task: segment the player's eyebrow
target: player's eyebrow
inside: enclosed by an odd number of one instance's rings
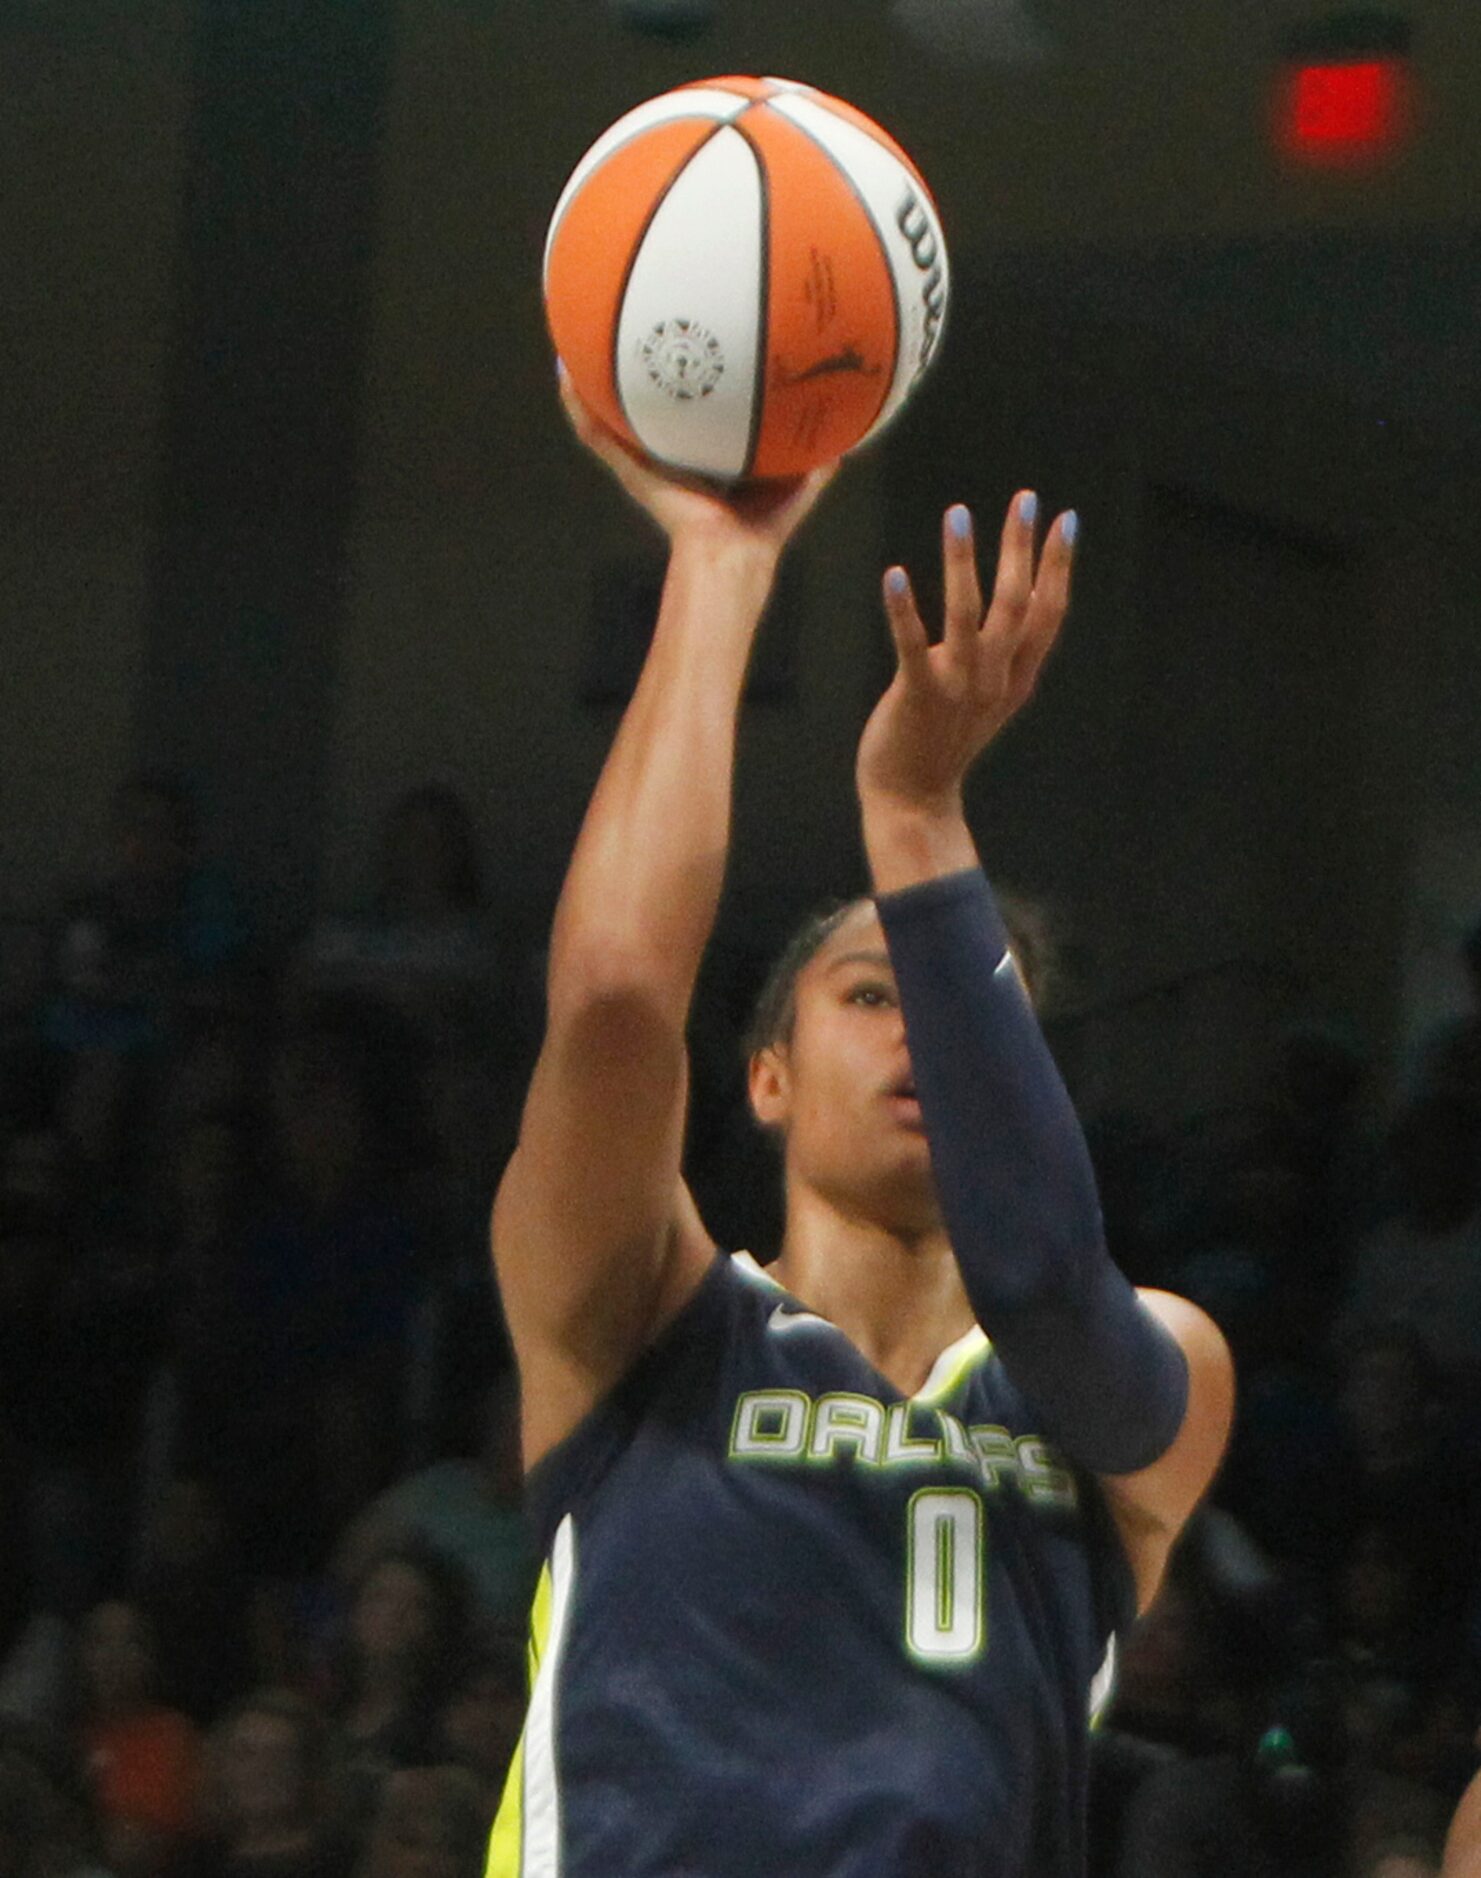
[[[892,968],[887,950],[854,951],[839,955],[826,963],[825,970],[829,973],[852,964],[868,964],[887,971]]]

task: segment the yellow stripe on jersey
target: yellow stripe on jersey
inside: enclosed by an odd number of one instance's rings
[[[499,1808],[492,1830],[485,1878],[521,1878],[523,1867],[523,1789],[525,1734],[523,1728],[508,1770]],[[553,1581],[549,1559],[541,1570],[531,1608],[527,1656],[529,1688],[532,1692],[548,1641],[553,1600]]]
[[[963,1381],[970,1371],[991,1356],[993,1347],[991,1342],[980,1329],[973,1329],[960,1340],[961,1346],[951,1359],[949,1366],[939,1380],[933,1374],[911,1400],[923,1404],[933,1404],[946,1401]]]

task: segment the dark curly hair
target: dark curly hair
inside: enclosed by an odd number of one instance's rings
[[[799,926],[771,968],[758,995],[742,1044],[746,1061],[768,1045],[790,1042],[796,1016],[796,987],[802,971],[857,908],[873,904],[867,895],[848,900],[832,900],[813,910]],[[1000,889],[994,895],[1009,935],[1009,944],[1036,1007],[1041,1007],[1051,989],[1054,976],[1053,948],[1048,917],[1041,905],[1016,893]]]

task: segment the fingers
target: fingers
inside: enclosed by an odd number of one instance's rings
[[[1009,711],[1017,710],[1033,691],[1041,668],[1058,635],[1068,610],[1078,517],[1071,511],[1061,515],[1051,529],[1042,554],[1023,633],[1009,666]]]
[[[621,438],[595,415],[577,392],[572,377],[561,361],[557,360],[559,394],[567,417],[578,440],[604,463],[628,492],[641,499],[641,482],[649,467]]]
[[[1000,641],[1004,654],[1011,659],[1016,652],[1026,631],[1030,604],[1034,596],[1034,531],[1038,508],[1038,497],[1031,491],[1020,491],[1009,505],[1000,540],[999,557],[990,608],[982,629]]]
[[[975,656],[977,637],[983,620],[983,601],[977,568],[975,541],[971,514],[965,505],[958,504],[947,510],[943,520],[943,549],[945,624],[943,640],[953,658],[965,664]]]
[[[580,441],[591,446],[597,431],[596,420],[577,392],[572,377],[562,361],[557,359],[556,364],[559,396],[567,418]]]
[[[919,674],[928,667],[929,638],[915,601],[908,574],[901,566],[889,568],[884,577],[883,588],[885,610],[901,671],[908,676]]]

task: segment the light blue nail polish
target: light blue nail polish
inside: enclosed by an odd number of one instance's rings
[[[1067,545],[1071,546],[1075,544],[1079,530],[1079,519],[1076,511],[1067,511],[1061,525],[1063,539]]]
[[[1021,497],[1019,505],[1019,514],[1022,521],[1029,525],[1033,525],[1037,518],[1039,504],[1037,495],[1031,491]]]
[[[891,568],[886,575],[886,588],[892,595],[899,596],[905,592],[907,584],[907,579],[903,570],[899,568]]]
[[[959,504],[953,506],[948,512],[948,525],[952,533],[958,540],[965,539],[970,532],[972,518],[969,510],[965,505]]]

